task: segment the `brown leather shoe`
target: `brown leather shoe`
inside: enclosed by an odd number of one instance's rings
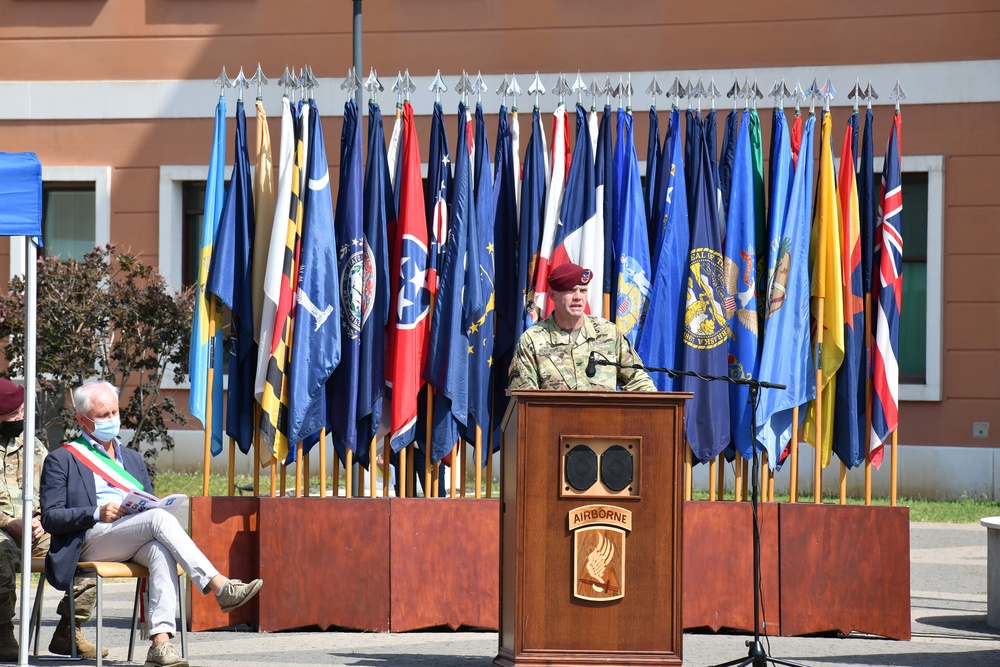
[[[54,654],[68,656],[72,654],[72,648],[70,631],[71,623],[65,618],[61,618],[48,647],[49,651]],[[74,626],[77,648],[77,657],[84,659],[97,659],[97,646],[87,639],[79,627]],[[107,648],[102,648],[102,657],[107,657],[109,652]]]

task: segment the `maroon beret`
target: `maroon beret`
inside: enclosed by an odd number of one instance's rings
[[[0,415],[5,415],[16,411],[21,407],[24,402],[24,388],[21,386],[5,378],[0,378]]]
[[[558,266],[549,274],[548,281],[549,288],[556,291],[567,291],[578,285],[586,285],[591,281],[593,274],[589,269],[585,269],[574,263],[566,263]]]

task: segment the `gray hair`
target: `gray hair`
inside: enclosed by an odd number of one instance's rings
[[[72,399],[75,410],[79,414],[85,415],[89,413],[92,407],[93,396],[110,391],[117,398],[119,394],[118,389],[113,385],[107,381],[95,380],[88,380],[79,387],[73,390]]]

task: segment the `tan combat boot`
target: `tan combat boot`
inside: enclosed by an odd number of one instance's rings
[[[97,646],[89,641],[78,627],[71,623],[66,617],[61,617],[48,647],[50,652],[57,655],[64,655],[68,656],[72,654],[71,632],[75,632],[77,651],[77,657],[84,659],[97,659]],[[108,648],[102,648],[102,657],[108,657]]]
[[[19,657],[19,647],[14,632],[13,623],[0,624],[0,662],[16,662]]]

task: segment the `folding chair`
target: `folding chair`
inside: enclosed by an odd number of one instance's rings
[[[133,662],[136,634],[138,630],[141,588],[143,581],[148,578],[149,572],[145,566],[130,561],[128,562],[79,562],[75,578],[94,578],[96,582],[96,644],[98,648],[96,663],[97,667],[101,667],[103,663],[102,650],[103,610],[103,579],[108,578],[136,578],[136,585],[128,654],[128,661]],[[38,650],[44,585],[44,558],[34,558],[32,562],[32,572],[41,573],[30,620],[31,630],[34,634],[34,655],[38,656]],[[178,577],[181,648],[182,657],[187,658],[188,652],[186,630],[188,618],[184,581],[186,575],[178,565]],[[70,609],[71,617],[75,618],[75,599],[70,595]],[[75,632],[71,635],[72,657],[76,658]]]

